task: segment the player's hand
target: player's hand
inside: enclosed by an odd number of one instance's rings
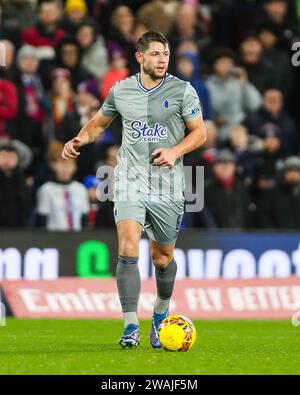
[[[238,77],[241,84],[244,85],[247,83],[248,83],[248,76],[247,72],[244,68],[240,67],[235,67],[236,72]]]
[[[77,150],[80,148],[81,144],[81,138],[77,137],[76,137],[71,140],[68,141],[64,146],[64,148],[62,154],[62,158],[68,160],[66,159],[73,158],[77,158],[80,154]]]
[[[160,166],[173,167],[177,158],[177,154],[175,150],[172,148],[157,148],[159,149],[155,149],[152,153],[152,156],[156,158],[153,160],[153,164]]]

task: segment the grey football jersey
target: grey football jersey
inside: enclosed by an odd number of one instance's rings
[[[118,114],[121,114],[123,130],[121,146],[119,151],[115,173],[117,184],[126,180],[128,184],[132,183],[144,193],[158,195],[172,195],[177,192],[182,196],[185,184],[184,182],[183,157],[178,158],[173,168],[168,169],[153,165],[153,151],[158,148],[174,147],[185,138],[185,126],[184,122],[202,116],[198,95],[190,83],[179,79],[169,74],[153,89],[147,89],[140,83],[140,75],[136,74],[114,85],[100,110],[105,116],[114,117]]]

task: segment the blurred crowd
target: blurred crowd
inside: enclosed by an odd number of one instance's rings
[[[123,0],[0,0],[0,227],[38,227],[53,230],[75,230],[114,226],[112,201],[100,202],[96,191],[101,181],[96,176],[97,168],[103,164],[115,166],[122,135],[120,119],[116,119],[97,142],[82,149],[78,161],[61,159],[62,144],[77,135],[81,128],[98,110],[115,82],[140,71],[134,56],[136,40],[147,30],[156,30],[166,34],[171,44],[170,73],[190,82],[199,95],[207,130],[207,139],[203,147],[185,156],[186,166],[205,166],[205,199],[203,211],[196,213],[186,213],[181,227],[241,229],[300,229],[300,114],[297,94],[300,89],[300,67],[292,64],[292,57],[298,56],[293,49],[300,40],[300,0]],[[195,189],[199,181],[194,173],[192,184]]]

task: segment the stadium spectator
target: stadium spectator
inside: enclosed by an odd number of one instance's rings
[[[72,90],[71,84],[72,76],[69,70],[61,68],[57,68],[52,71],[51,78],[52,83],[51,90],[51,102],[52,114],[55,130],[59,130],[58,129],[63,119],[66,114],[72,112],[74,108],[74,102],[73,98],[74,94]]]
[[[166,2],[158,1],[153,1],[141,6],[137,13],[137,19],[139,23],[145,26],[148,31],[152,30],[153,31],[159,31],[163,33],[163,34],[167,36],[170,30],[176,15],[175,16],[177,6],[171,14],[168,11]]]
[[[277,68],[275,69],[271,62],[272,61],[266,61],[262,56],[263,52],[263,48],[262,44],[256,35],[257,34],[248,34],[243,40],[240,45],[241,61],[241,66],[246,70],[249,80],[261,93],[270,88],[274,86],[276,82],[275,75]]]
[[[9,137],[11,131],[8,123],[14,120],[18,113],[18,99],[16,87],[12,82],[2,79],[0,74],[0,139],[4,137]]]
[[[1,67],[0,72],[0,74],[1,78],[14,82],[14,79],[16,75],[15,53],[15,47],[13,43],[11,41],[7,40],[0,40],[0,45],[5,48],[4,49],[5,53],[4,52],[5,62],[5,67]]]
[[[97,33],[96,27],[94,23],[89,22],[85,22],[80,25],[77,32],[76,36],[77,40],[81,47],[82,52],[81,63],[81,67],[83,68],[95,78],[102,78],[108,68],[108,57],[106,48],[104,40],[102,36]]]
[[[22,41],[24,43],[38,48],[38,55],[40,59],[54,59],[55,55],[54,49],[65,35],[65,31],[58,25],[62,15],[60,7],[56,0],[43,0],[38,7],[38,20],[36,24],[22,31]]]
[[[259,226],[263,228],[274,229],[300,229],[300,157],[288,157],[284,164],[282,178],[278,185],[264,192],[259,200],[258,211]]]
[[[19,165],[19,158],[17,150],[15,146],[12,142],[5,142],[5,144],[0,144],[0,227],[23,227],[26,225],[27,215],[27,203],[28,205],[25,183],[25,177]]]
[[[102,79],[101,86],[101,97],[103,101],[106,98],[112,86],[119,80],[123,80],[129,76],[129,71],[127,67],[127,60],[125,55],[122,50],[115,49],[110,55],[110,67],[104,75]]]
[[[135,19],[133,14],[130,8],[123,5],[119,5],[115,10],[112,15],[111,20],[111,25],[112,27],[108,35],[108,38],[106,42],[107,47],[109,56],[117,49],[123,51],[126,55],[129,69],[132,74],[138,71],[138,66],[134,55],[136,50],[135,47],[133,32],[134,32],[134,25]]]
[[[213,7],[211,7],[212,33],[213,40],[216,46],[226,46],[236,50],[245,34],[250,31],[256,31],[258,27],[264,20],[264,14],[261,0],[253,0],[251,1],[221,1],[215,2]]]
[[[278,90],[272,89],[264,91],[262,104],[261,108],[249,115],[244,122],[248,129],[250,134],[257,135],[265,140],[268,137],[275,137],[279,139],[280,149],[280,155],[284,158],[288,156],[297,155],[299,152],[299,135],[293,120],[283,108],[283,94]]]
[[[234,156],[229,150],[221,150],[218,154],[212,166],[213,177],[206,182],[204,195],[206,206],[213,220],[218,228],[245,228],[249,226],[249,207],[250,199],[246,189],[236,176],[236,161]]]
[[[97,189],[101,181],[100,179],[93,175],[88,175],[90,176],[86,176],[83,180],[83,184],[86,188],[88,193],[90,207],[88,217],[88,227],[90,228],[94,228],[97,214],[99,207],[97,195]]]
[[[75,91],[79,84],[91,78],[91,76],[81,65],[81,55],[82,55],[80,46],[77,41],[73,38],[67,38],[62,39],[56,48],[56,67],[68,69],[72,76],[72,87]]]
[[[82,127],[91,117],[91,113],[96,107],[97,111],[100,107],[100,103],[97,98],[99,97],[98,93],[92,80],[79,84],[75,100],[75,106],[73,111],[66,113],[56,134],[57,139],[64,143],[76,136]],[[84,177],[95,173],[96,154],[95,150],[96,148],[95,144],[91,144],[83,149],[81,154],[77,161],[78,169],[77,175],[79,180],[82,180]]]
[[[61,23],[62,28],[70,35],[73,36],[76,34],[79,27],[82,23],[89,20],[87,6],[85,0],[67,0],[65,5],[64,12],[64,16]]]
[[[46,111],[48,104],[46,100],[45,93],[40,79],[37,73],[39,62],[36,48],[25,44],[18,52],[17,58],[18,72],[16,79],[17,93],[18,91],[19,110],[14,122],[13,136],[27,145],[31,148],[34,154],[34,160],[31,171],[35,171],[35,166],[38,166],[43,161],[44,145],[47,140],[43,137],[43,125],[46,115]]]
[[[201,61],[201,71],[200,69],[201,74],[207,74],[207,64],[206,64],[201,55],[201,59],[200,61],[199,49],[197,43],[192,39],[183,39],[178,46],[176,50],[176,54],[178,55],[185,52],[191,53],[195,56],[196,56],[200,64]],[[169,65],[170,73],[176,74],[177,64],[177,60],[179,59],[175,56],[170,58],[170,63]]]
[[[2,138],[0,141],[0,148],[3,146],[8,147],[6,146],[14,147],[12,148],[16,151],[18,158],[18,167],[23,171],[29,166],[32,161],[33,157],[31,150],[27,145],[18,140],[14,139],[10,139]]]
[[[243,180],[245,186],[250,186],[252,183],[255,174],[255,170],[257,158],[255,153],[250,148],[249,143],[249,139],[248,130],[242,125],[237,125],[231,129],[230,134],[230,145],[234,155],[235,155],[237,168],[237,174],[239,178]]]
[[[219,139],[222,141],[228,141],[231,127],[241,123],[245,119],[247,111],[253,111],[259,108],[261,101],[261,97],[258,91],[248,80],[247,72],[243,68],[235,67],[235,57],[233,52],[225,48],[216,50],[213,55],[212,64],[213,73],[208,79],[207,83],[210,93],[213,115],[213,119],[219,128]]]
[[[26,29],[30,27],[35,23],[36,19],[35,10],[33,6],[31,1],[27,0],[4,0],[2,20],[4,33],[5,37],[12,41],[18,48],[21,44],[21,32]]]
[[[74,230],[78,231],[87,225],[89,206],[88,194],[86,188],[80,183],[73,180],[75,174],[77,169],[76,161],[74,159],[66,161],[62,159],[61,154],[63,148],[63,144],[54,140],[49,146],[48,155],[49,165],[53,173],[53,180],[46,183],[39,188],[37,192],[37,197],[36,222],[38,227],[43,227],[49,230],[69,231]]]
[[[288,98],[293,86],[294,78],[293,71],[290,59],[287,53],[283,50],[278,47],[279,39],[277,28],[273,24],[267,23],[260,26],[259,33],[259,38],[263,46],[262,61],[265,61],[272,65],[276,65],[276,70],[274,73],[274,82],[273,86],[280,90],[284,95],[285,98]]]
[[[262,190],[268,189],[276,185],[277,179],[277,170],[280,163],[282,159],[281,150],[281,142],[276,129],[270,128],[263,141],[264,146],[263,150],[257,158],[255,174],[256,180],[257,194],[259,195]]]
[[[144,33],[148,31],[147,27],[141,23],[136,23],[133,33],[133,42],[136,44],[138,40]]]
[[[201,55],[204,50],[209,44],[209,38],[205,35],[201,25],[199,22],[199,16],[197,12],[191,4],[183,3],[178,7],[175,24],[169,35],[171,48],[177,49],[180,44],[183,40],[191,40],[195,42]]]
[[[279,32],[279,42],[282,48],[289,52],[291,48],[292,42],[299,40],[299,31],[298,22],[288,11],[288,4],[287,0],[266,0],[264,5],[264,9],[266,14],[265,20],[268,22],[272,22],[277,28]]]
[[[57,138],[64,143],[75,136],[84,124],[88,121],[89,117],[89,109],[95,104],[100,106],[100,102],[98,100],[98,94],[93,81],[87,81],[80,84],[77,89],[77,93],[75,99],[75,107],[73,112],[66,114],[59,129],[57,134]]]
[[[204,120],[211,119],[211,107],[209,91],[207,87],[205,82],[201,79],[200,74],[201,67],[200,65],[199,58],[194,54],[190,52],[179,52],[177,62],[177,73],[178,77],[184,80],[189,81],[196,91],[199,97],[201,105]]]
[[[193,54],[199,58],[200,59],[199,55],[199,51],[198,47],[196,43],[193,39],[183,39],[177,49],[177,54],[188,52]]]
[[[101,33],[105,38],[106,39],[111,28],[111,17],[115,9],[119,4],[119,2],[112,1],[94,0],[91,7],[89,7],[90,11],[90,13],[93,19],[97,24],[97,25],[100,29]],[[142,3],[142,1],[139,1],[139,3]],[[145,0],[143,1],[148,1],[149,0]]]

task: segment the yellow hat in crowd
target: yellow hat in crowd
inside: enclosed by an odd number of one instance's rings
[[[85,15],[87,12],[87,8],[86,4],[84,0],[67,0],[65,7],[66,14],[67,13],[68,13],[74,10],[74,9],[78,9],[81,10]]]

